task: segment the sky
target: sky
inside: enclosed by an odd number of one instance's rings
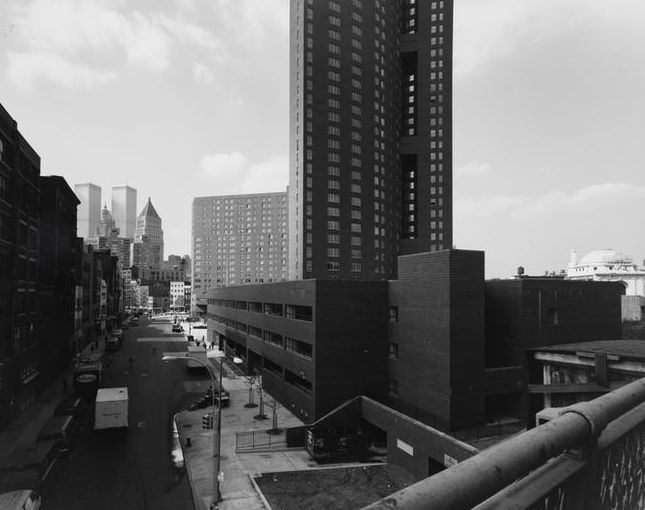
[[[289,0],[1,0],[0,5],[0,102],[18,122],[19,129],[42,158],[41,174],[64,176],[70,184],[91,182],[103,187],[103,202],[109,205],[112,185],[128,184],[138,190],[138,212],[150,197],[163,222],[166,255],[190,253],[190,216],[193,197],[284,190],[288,182],[289,35]],[[538,275],[566,267],[572,248],[581,256],[595,249],[614,248],[642,263],[645,258],[645,236],[642,229],[645,193],[645,2],[638,0],[455,0],[453,109],[454,121],[454,241],[456,248],[486,251],[486,277],[509,277],[522,265],[528,274]]]

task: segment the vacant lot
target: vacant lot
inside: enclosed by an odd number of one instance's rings
[[[361,508],[411,484],[415,481],[407,472],[398,467],[384,464],[364,467],[346,467],[290,472],[266,473],[255,479],[273,509],[278,510],[344,510]]]

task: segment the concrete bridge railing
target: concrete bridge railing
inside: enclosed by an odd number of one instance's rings
[[[496,445],[444,471],[420,481],[369,506],[363,510],[449,510],[539,509],[622,510],[645,509],[645,377],[590,401],[565,408],[558,417],[549,422]]]

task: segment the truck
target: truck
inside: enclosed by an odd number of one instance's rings
[[[88,358],[82,358],[77,361],[74,367],[73,373],[74,389],[76,394],[83,398],[88,402],[94,401],[96,393],[102,381],[103,369],[102,363],[99,356],[93,356]]]
[[[112,337],[115,338],[117,338],[119,343],[119,347],[121,346],[123,342],[123,338],[124,334],[122,329],[114,329],[112,333]]]
[[[204,347],[197,345],[188,345],[188,354],[186,355],[190,358],[187,360],[187,369],[201,369],[206,368],[204,365],[192,360],[191,358],[196,358],[206,363],[208,362],[207,353],[206,349]]]
[[[116,337],[111,337],[106,340],[105,345],[105,351],[107,352],[111,352],[116,351],[119,349],[120,343],[119,339]]]
[[[100,388],[97,392],[95,406],[95,419],[94,430],[119,429],[127,429],[128,425],[128,387],[115,387],[113,388]]]

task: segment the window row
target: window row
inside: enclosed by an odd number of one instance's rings
[[[267,315],[282,316],[292,319],[308,321],[312,321],[312,306],[273,303],[251,302],[234,300],[216,299],[208,299],[208,303],[222,307],[258,313],[263,313]]]

